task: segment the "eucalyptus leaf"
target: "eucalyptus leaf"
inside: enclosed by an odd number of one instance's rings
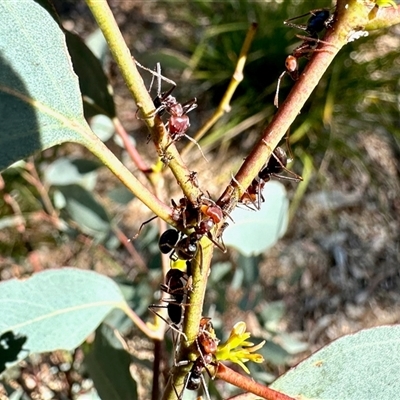
[[[92,129],[100,139],[104,142],[110,139],[114,134],[115,133],[115,129],[111,119],[105,115],[101,114],[98,114],[93,117],[90,122],[90,125]]]
[[[78,74],[80,87],[83,96],[85,117],[88,118],[98,114],[104,114],[112,118],[116,115],[114,102],[109,90],[108,80],[99,61],[96,57],[83,41],[76,35],[65,30],[65,33],[68,49],[72,59],[74,71]]]
[[[112,309],[124,307],[125,301],[117,285],[110,279],[95,272],[68,268],[57,269],[34,274],[31,278],[24,280],[13,279],[0,283],[0,335],[8,332],[27,338],[18,357],[19,360],[33,353],[49,352],[56,350],[72,350],[79,346],[97,327]]]
[[[60,186],[56,187],[63,195],[65,199],[65,208],[70,216],[80,227],[84,232],[94,237],[99,241],[103,241],[107,238],[111,231],[111,222],[109,217],[103,206],[100,203],[96,201],[91,192],[76,184]]]
[[[83,117],[82,101],[77,77],[73,71],[63,32],[48,12],[33,0],[26,1],[6,1],[0,3],[0,153],[0,170],[18,160],[55,145],[68,141],[81,141],[80,132],[90,129]]]
[[[369,399],[391,400],[398,398],[400,391],[400,383],[398,369],[400,362],[400,325],[385,326],[364,330],[354,334],[345,336],[326,346],[290,370],[273,383],[272,388],[295,398],[330,399],[352,400]]]
[[[224,233],[224,243],[237,249],[245,256],[259,255],[263,253],[274,245],[278,239],[282,237],[286,231],[288,223],[288,200],[286,196],[286,191],[283,185],[276,181],[270,181],[265,186],[263,190],[263,195],[266,201],[261,204],[260,210],[256,212],[252,210],[238,207],[232,212],[231,216],[235,223],[230,224]]]
[[[137,399],[137,385],[130,373],[129,369],[131,360],[130,356],[124,349],[121,343],[115,336],[113,329],[103,323],[96,332],[96,338],[89,352],[85,358],[85,364],[97,390],[102,400],[124,400]]]
[[[89,190],[93,189],[96,182],[96,175],[95,171],[102,165],[100,162],[83,159],[77,159],[73,160],[68,158],[59,158],[47,167],[44,172],[44,178],[47,184],[52,185],[59,185],[80,184]]]

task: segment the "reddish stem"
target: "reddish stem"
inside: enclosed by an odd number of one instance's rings
[[[254,394],[258,395],[267,400],[296,400],[289,396],[269,388],[256,382],[252,379],[246,376],[242,375],[238,373],[221,363],[219,363],[217,369],[216,377],[234,385]]]
[[[133,162],[134,162],[140,171],[145,172],[151,172],[151,170],[146,164],[137,150],[135,146],[134,146],[129,138],[129,136],[125,129],[117,118],[113,118],[113,123],[117,133],[121,138],[124,144],[125,148]]]

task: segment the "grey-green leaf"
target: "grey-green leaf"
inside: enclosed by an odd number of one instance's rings
[[[80,227],[85,233],[94,237],[99,241],[103,241],[107,239],[111,231],[111,221],[104,207],[93,197],[92,193],[88,191],[79,185],[75,184],[58,186],[58,190],[61,192],[65,199],[65,208],[70,216]]]
[[[390,400],[399,398],[400,388],[399,370],[400,360],[400,325],[394,326],[384,326],[361,331],[355,334],[342,337],[320,350],[275,381],[271,387],[288,395],[297,398],[328,400],[336,399],[345,400],[375,399],[384,400]]]
[[[25,336],[27,340],[23,347],[24,351],[19,354],[19,359],[23,358],[32,353],[48,352],[60,349],[71,350],[79,346],[99,325],[112,309],[124,307],[125,301],[116,283],[110,279],[95,272],[68,268],[56,269],[35,274],[27,280],[20,280],[14,279],[0,283],[0,335],[6,332],[11,332],[15,335]]]
[[[260,210],[256,212],[248,209],[238,207],[232,212],[231,216],[235,223],[230,225],[225,231],[223,237],[225,245],[233,246],[246,256],[258,255],[263,253],[275,244],[280,237],[286,232],[288,221],[288,202],[285,189],[281,183],[274,181],[270,181],[265,186],[263,190],[263,195],[266,200],[261,206]]]
[[[82,101],[77,77],[73,71],[63,32],[48,12],[33,0],[23,1],[8,1],[0,2],[0,150],[0,170],[19,160],[36,152],[67,141],[80,141],[79,131],[84,131],[89,129],[83,117]]]
[[[111,118],[115,116],[115,107],[113,99],[108,88],[109,86],[107,78],[101,66],[100,62],[83,41],[75,34],[65,31],[68,49],[72,59],[74,70],[79,78],[80,86],[84,100],[84,110],[86,119],[98,114],[103,114],[107,115]]]
[[[62,185],[79,184],[89,190],[93,190],[96,182],[96,177],[97,175],[96,170],[103,165],[96,161],[85,159],[73,159],[61,157],[57,159],[44,170],[44,180],[49,185]]]

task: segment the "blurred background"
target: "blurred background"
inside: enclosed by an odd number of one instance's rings
[[[268,340],[263,352],[267,364],[251,366],[253,378],[268,382],[311,353],[340,336],[373,326],[398,323],[400,318],[400,206],[399,155],[400,125],[399,102],[400,29],[395,27],[383,31],[373,32],[342,49],[291,127],[290,142],[294,159],[289,168],[305,178],[301,184],[280,180],[285,189],[267,190],[265,205],[276,206],[281,213],[273,228],[265,233],[265,245],[249,254],[238,246],[229,248],[227,255],[215,250],[215,262],[212,268],[204,314],[211,317],[220,339],[229,335],[222,328],[243,320],[256,338]],[[278,77],[284,70],[286,56],[302,41],[295,36],[305,32],[284,26],[283,21],[307,13],[313,9],[333,7],[327,2],[226,0],[222,2],[196,1],[156,1],[108,1],[132,53],[141,64],[153,69],[157,62],[161,63],[163,75],[177,82],[174,94],[182,103],[196,96],[199,107],[190,114],[191,127],[188,133],[193,136],[217,107],[232,76],[247,30],[252,22],[258,22],[258,30],[249,52],[243,79],[233,97],[231,108],[199,143],[210,162],[205,162],[195,146],[183,157],[190,169],[198,172],[199,186],[217,200],[276,111],[273,103]],[[156,225],[149,224],[136,241],[129,245],[125,243],[152,214],[126,191],[112,174],[84,149],[72,143],[45,151],[23,168],[15,167],[3,172],[0,205],[0,274],[2,280],[27,276],[34,272],[68,265],[95,270],[115,278],[125,289],[135,311],[148,321],[147,305],[157,301],[157,291],[162,280]],[[83,1],[54,1],[65,29],[79,34],[98,54],[113,90],[117,116],[149,166],[157,161],[154,146],[146,141],[147,131],[115,65],[106,51],[91,14]],[[99,225],[86,226],[83,216],[87,211],[68,206],[70,190],[57,180],[67,166],[83,159],[91,163],[88,169],[79,169],[79,184],[92,193]],[[146,398],[151,380],[148,365],[139,359],[147,359],[152,345],[123,318],[115,323],[126,336],[137,358],[137,374],[142,374],[142,398]],[[147,179],[136,168],[111,130],[105,142],[144,183]],[[178,186],[167,171],[164,175],[164,202],[182,197]],[[282,103],[294,82],[286,75],[282,82],[279,97]],[[269,209],[259,216],[253,211],[246,211],[251,218],[261,218],[268,225],[276,212]],[[226,397],[233,389],[215,382],[212,394]],[[38,182],[42,182],[59,224],[55,224]],[[37,361],[36,367],[57,364],[50,356]],[[152,75],[143,70],[143,78],[149,86]],[[183,138],[177,148],[184,148],[189,142]],[[79,379],[87,375],[82,365]],[[307,15],[297,22],[306,24]],[[170,88],[164,82],[162,92]]]

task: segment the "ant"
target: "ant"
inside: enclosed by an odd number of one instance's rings
[[[183,310],[185,297],[189,289],[189,279],[186,273],[178,269],[170,269],[166,275],[166,283],[160,285],[160,289],[172,297],[162,300],[168,303],[167,305],[157,305],[153,304],[149,306],[149,310],[153,312],[167,323],[171,329],[176,330],[179,334],[183,334],[178,327],[182,321],[183,315]],[[167,312],[172,324],[167,321],[158,313],[153,309],[158,308],[167,308]]]
[[[203,375],[204,368],[208,371],[206,366],[213,361],[213,354],[205,354],[207,355],[200,356],[195,360],[186,380],[186,384],[182,392],[181,397],[186,388],[190,390],[198,390],[201,384],[203,385],[203,389],[205,393],[207,399],[210,399],[210,396],[208,392],[206,384]],[[182,399],[182,397],[179,398]]]
[[[300,29],[308,33],[309,37],[313,38],[318,39],[318,33],[322,32],[323,29],[331,27],[333,20],[333,16],[331,14],[329,9],[316,9],[312,10],[305,14],[285,20],[283,24],[293,28]],[[306,25],[302,24],[295,24],[291,22],[297,19],[310,15],[312,16],[308,20]]]
[[[277,146],[273,152],[267,164],[258,174],[258,178],[264,181],[264,182],[268,182],[272,177],[298,182],[303,180],[302,177],[287,169],[287,164],[293,160],[292,153],[289,159],[285,150],[278,146]],[[292,176],[280,175],[282,171],[285,171]],[[290,147],[288,149],[290,153],[291,153]]]
[[[308,57],[310,53],[318,51],[327,51],[322,49],[316,49],[317,43],[322,43],[329,44],[329,43],[319,40],[318,35],[323,29],[327,29],[332,26],[333,16],[328,9],[315,9],[317,10],[312,10],[305,14],[284,21],[284,24],[290,27],[300,29],[306,32],[308,36],[295,35],[304,41],[301,44],[293,50],[292,54],[288,56],[285,61],[285,70],[278,78],[277,88],[274,100],[274,104],[278,109],[278,97],[280,85],[282,79],[286,73],[296,82],[299,78],[299,59],[302,57]],[[312,14],[306,25],[302,24],[295,24],[290,21]]]
[[[161,252],[161,253],[166,254],[170,253],[175,247],[179,239],[180,235],[180,233],[175,229],[172,228],[167,230],[160,236],[158,245]]]
[[[196,343],[199,355],[193,363],[192,367],[189,372],[185,381],[184,386],[178,399],[182,399],[185,389],[194,390],[198,390],[202,384],[206,399],[210,400],[210,396],[208,392],[205,380],[203,375],[204,369],[211,376],[207,366],[215,363],[214,358],[219,341],[215,336],[215,333],[210,318],[202,317],[200,321],[199,329],[199,333],[196,339]],[[182,366],[188,363],[186,360],[178,364],[178,366]]]
[[[149,72],[153,75],[149,91],[150,91],[153,83],[154,77],[157,77],[158,86],[156,97],[152,100],[156,109],[150,117],[157,115],[160,117],[166,112],[170,115],[168,120],[165,124],[168,130],[171,140],[171,142],[165,147],[164,151],[173,143],[178,141],[183,137],[185,137],[196,145],[199,149],[204,159],[208,162],[198,142],[186,134],[190,126],[190,122],[188,113],[197,108],[197,99],[194,98],[182,104],[178,102],[176,98],[171,94],[176,87],[177,86],[175,82],[165,77],[161,73],[161,68],[160,63],[156,63],[156,72],[143,66],[135,60],[136,64],[141,68]],[[161,92],[161,79],[173,85],[170,89],[165,92]]]
[[[196,339],[196,344],[200,355],[209,354],[215,354],[217,350],[219,339],[216,338],[214,329],[211,320],[211,318],[207,317],[202,317],[200,321],[199,328],[199,333]]]
[[[189,261],[193,259],[197,253],[198,248],[197,241],[199,240],[197,236],[192,236],[193,234],[180,239],[181,235],[177,230],[172,228],[167,230],[160,236],[159,243],[159,249],[163,254],[167,254],[172,251],[170,258],[175,261],[178,259]]]
[[[251,184],[242,196],[240,202],[248,206],[251,202],[259,211],[261,204],[260,203],[266,201],[262,195],[262,190],[266,183],[271,180],[272,177],[296,182],[303,181],[302,177],[287,169],[287,164],[293,160],[293,155],[290,148],[289,135],[286,136],[287,146],[290,157],[288,158],[286,151],[281,146],[277,146],[272,153],[272,155],[265,166],[259,171],[257,178],[254,179]],[[290,176],[280,174],[285,170]]]
[[[190,182],[194,187],[199,188],[199,184],[198,177],[197,178],[198,173],[195,171],[190,171],[189,175],[188,173],[188,178],[186,182]]]
[[[172,198],[172,210],[171,217],[177,224],[182,224],[183,228],[194,228],[193,232],[185,237],[175,229],[172,228],[165,231],[159,238],[159,249],[163,254],[167,254],[173,251],[169,257],[173,260],[180,259],[189,261],[194,258],[197,252],[198,248],[197,242],[206,234],[208,239],[222,251],[226,252],[225,246],[214,239],[211,232],[215,225],[222,221],[224,214],[222,210],[212,199],[201,197],[201,205],[195,206],[185,197],[180,199],[178,205]],[[155,216],[142,223],[137,234],[132,239],[136,239],[145,225],[158,217]]]
[[[223,252],[227,252],[225,246],[214,239],[211,232],[215,225],[219,223],[223,220],[224,214],[221,208],[214,201],[206,197],[202,196],[199,200],[200,206],[194,206],[186,197],[179,199],[179,205],[172,200],[173,211],[172,216],[173,220],[178,223],[182,222],[183,228],[194,228],[194,231],[186,238],[182,239],[182,246],[197,243],[205,234],[209,240]],[[188,225],[188,221],[195,225]]]

